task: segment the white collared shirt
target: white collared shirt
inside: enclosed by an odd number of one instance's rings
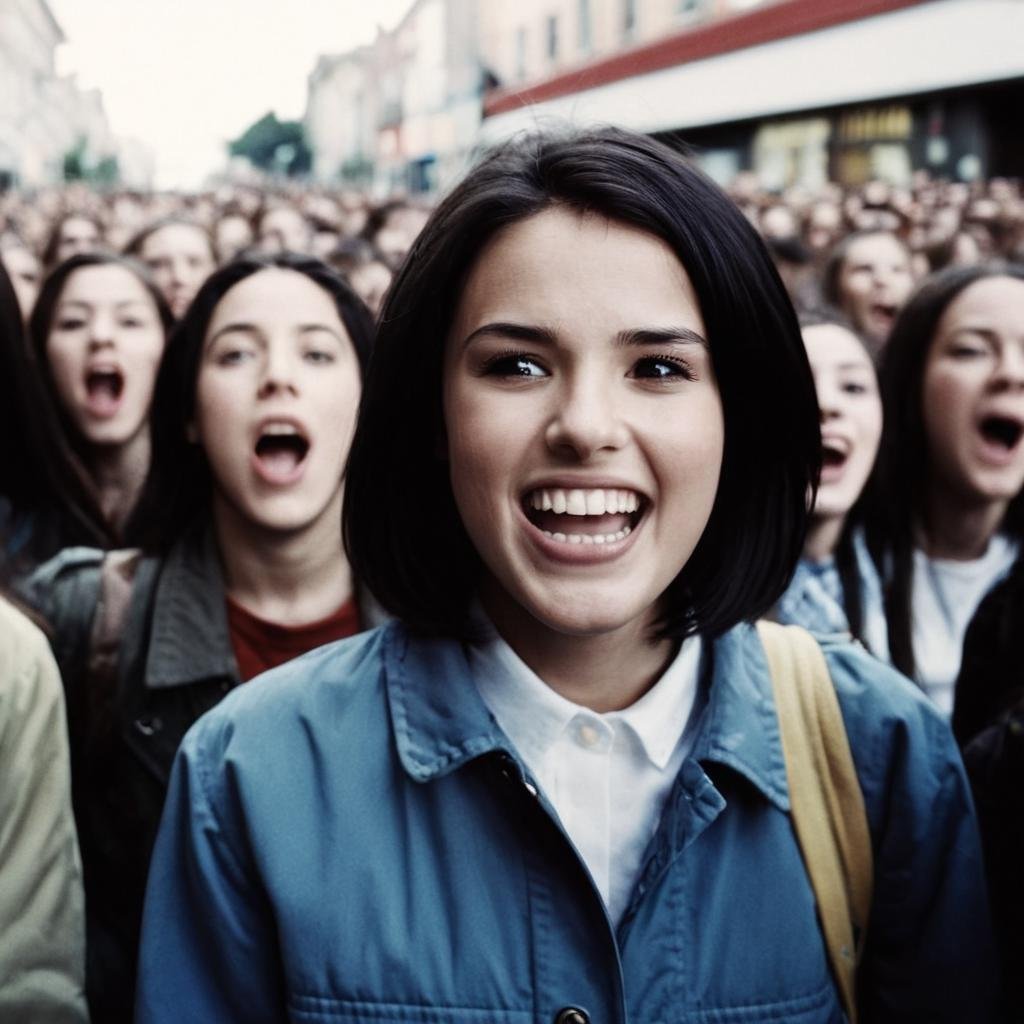
[[[599,714],[565,699],[543,682],[494,631],[486,639],[470,648],[469,666],[482,698],[545,793],[588,868],[615,925],[626,908],[648,844],[660,820],[663,803],[692,745],[694,729],[688,727],[695,714],[701,647],[699,636],[684,641],[675,659],[655,685],[633,705],[621,711]]]

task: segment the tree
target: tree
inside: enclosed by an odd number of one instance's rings
[[[63,179],[68,182],[83,180],[88,177],[85,157],[86,141],[84,137],[79,137],[74,146],[64,154],[62,165]]]
[[[62,172],[65,182],[82,181],[102,186],[112,186],[118,183],[120,179],[119,163],[116,155],[105,155],[95,162],[89,160],[87,152],[87,142],[84,136],[80,136],[73,147],[66,152],[62,161]]]
[[[303,123],[296,121],[279,121],[273,112],[269,112],[252,124],[236,139],[229,143],[229,155],[245,157],[255,166],[271,173],[292,177],[308,173],[312,165],[312,153],[306,140]]]

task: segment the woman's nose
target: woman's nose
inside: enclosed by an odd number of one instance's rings
[[[100,314],[92,319],[89,325],[89,344],[92,349],[112,344],[114,336],[114,325],[113,318]]]
[[[259,393],[261,397],[277,394],[283,391],[297,394],[295,360],[290,354],[272,345],[268,349],[264,363],[260,382]]]
[[[568,454],[581,461],[587,460],[601,450],[616,450],[626,444],[627,432],[620,413],[608,391],[594,382],[577,382],[553,398],[557,405],[552,414],[545,436],[549,449],[555,453]]]
[[[1017,390],[1024,388],[1024,342],[1015,344],[1011,343],[1004,345],[997,363],[995,381],[997,386]]]

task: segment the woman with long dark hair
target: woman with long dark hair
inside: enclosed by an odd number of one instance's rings
[[[869,547],[883,577],[891,662],[924,689],[946,716],[955,715],[954,706],[973,695],[955,691],[965,634],[976,609],[988,591],[1011,570],[1018,557],[1024,520],[1024,378],[1024,271],[1017,267],[986,265],[949,269],[927,280],[908,302],[893,330],[880,374],[885,424],[873,481],[867,534]]]
[[[85,473],[74,457],[64,435],[53,398],[43,384],[25,338],[17,296],[4,268],[0,266],[0,457],[0,579],[15,581],[70,544],[104,544],[108,536]]]
[[[551,1022],[768,1019],[836,1023],[843,1015],[793,826],[784,758],[764,649],[751,622],[776,603],[803,548],[808,498],[822,458],[814,387],[794,313],[762,242],[724,194],[669,148],[639,135],[608,129],[572,135],[523,137],[488,155],[434,212],[399,272],[383,310],[346,477],[345,539],[353,571],[399,621],[311,654],[232,694],[192,729],[178,755],[150,877],[140,964],[139,1021],[466,1021]],[[849,644],[824,648],[863,799],[875,877],[856,999],[864,1019],[992,1020],[993,966],[977,836],[956,746],[940,716],[900,676]]]
[[[131,1020],[135,959],[147,866],[175,750],[191,723],[242,681],[326,642],[355,633],[372,612],[357,592],[341,540],[343,476],[371,340],[370,316],[349,287],[318,260],[283,256],[240,259],[215,272],[200,291],[168,348],[157,383],[152,412],[152,468],[138,516],[145,525],[144,549],[108,553],[79,549],[63,553],[36,572],[29,586],[53,628],[55,648],[68,692],[76,808],[86,876],[88,907],[88,994],[94,1019],[112,1022]]]
[[[823,463],[802,558],[776,612],[779,621],[796,624],[822,634],[849,633],[885,661],[888,657],[888,642],[878,574],[866,547],[858,514],[860,499],[874,464],[882,429],[882,409],[876,369],[866,345],[839,313],[822,311],[800,315],[802,335],[813,374],[820,413]]]
[[[29,324],[36,362],[63,424],[66,443],[84,471],[92,490],[91,518],[98,518],[109,536],[109,545],[132,538],[132,518],[150,463],[149,409],[157,372],[172,321],[169,308],[143,268],[133,260],[105,252],[76,255],[62,263],[45,279]]]

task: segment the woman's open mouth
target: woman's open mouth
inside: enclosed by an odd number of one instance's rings
[[[254,446],[253,464],[260,477],[270,484],[281,485],[293,483],[302,476],[306,458],[310,449],[310,442],[298,426],[288,422],[267,422],[261,429]]]
[[[849,447],[837,441],[824,440],[822,444],[822,465],[820,481],[825,484],[834,483],[842,477],[851,452]]]
[[[87,413],[98,418],[109,418],[115,415],[121,407],[125,384],[123,372],[113,366],[87,370],[85,379]]]
[[[632,490],[602,488],[584,489],[544,488],[529,491],[523,498],[523,510],[529,522],[551,540],[560,544],[587,547],[616,544],[628,537],[643,517],[646,502],[642,495]]]
[[[873,303],[870,307],[870,315],[876,327],[886,331],[890,330],[894,322],[899,309],[898,305],[891,303]]]
[[[990,415],[982,418],[978,425],[985,455],[993,461],[1001,463],[1013,459],[1024,434],[1024,422],[1010,416]]]

